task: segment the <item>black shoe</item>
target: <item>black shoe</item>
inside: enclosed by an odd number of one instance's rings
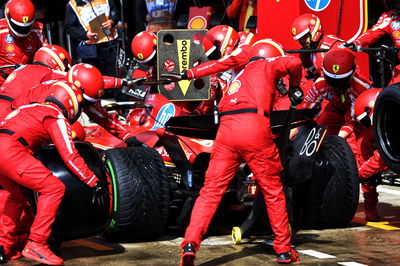
[[[0,246],[0,264],[6,263],[7,261],[5,252],[3,246]]]
[[[196,251],[193,244],[191,243],[187,243],[184,247],[182,251],[181,256],[180,266],[194,266],[194,260],[196,255]]]

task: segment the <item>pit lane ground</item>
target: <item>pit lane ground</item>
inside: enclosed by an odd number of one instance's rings
[[[362,196],[355,218],[347,227],[338,229],[312,230],[300,230],[293,238],[293,243],[301,255],[301,261],[294,265],[342,265],[353,266],[386,264],[391,265],[399,265],[400,255],[398,249],[400,245],[400,187],[382,185],[377,188],[380,193],[378,209],[382,218],[381,222],[371,223],[365,223],[363,209]],[[65,260],[65,265],[114,265],[118,266],[129,265],[179,265],[179,245],[182,240],[182,231],[170,228],[165,234],[156,241],[147,242],[112,244],[106,242],[100,237],[93,237],[65,242],[61,247],[60,254]],[[270,236],[257,237],[253,239],[244,239],[240,245],[232,245],[230,233],[231,227],[220,224],[212,227],[212,231],[204,241],[196,260],[197,265],[276,265],[274,252],[271,245],[271,240]],[[10,262],[4,265],[39,265],[28,259],[23,258],[18,260]]]

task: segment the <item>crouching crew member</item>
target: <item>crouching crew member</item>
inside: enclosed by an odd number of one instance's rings
[[[70,123],[76,120],[82,110],[83,96],[81,90],[69,83],[57,82],[52,86],[45,103],[22,106],[12,112],[1,122],[0,131],[0,183],[9,193],[0,221],[0,243],[3,247],[8,259],[17,259],[21,255],[15,248],[15,230],[22,211],[28,200],[31,189],[39,194],[35,219],[31,227],[29,239],[22,253],[26,257],[45,264],[54,265],[62,264],[63,260],[54,254],[47,246],[47,241],[51,231],[51,226],[54,220],[65,191],[65,185],[46,167],[32,155],[35,150],[50,142],[54,143],[67,167],[86,184],[93,189],[94,197],[107,197],[106,190],[102,183],[88,167],[75,148],[71,136]]]

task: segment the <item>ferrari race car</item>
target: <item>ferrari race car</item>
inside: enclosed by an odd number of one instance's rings
[[[91,143],[102,154],[113,191],[108,214],[112,216],[105,225],[105,236],[112,240],[134,240],[140,237],[153,237],[161,233],[167,223],[184,226],[187,222],[194,202],[202,186],[217,128],[212,115],[196,116],[183,115],[179,106],[159,94],[149,94],[144,102],[132,102],[113,104],[105,107],[116,115],[129,112],[126,118],[126,125],[135,133],[137,138],[152,148],[120,148],[126,145],[100,127],[96,126],[86,128],[86,141]],[[359,183],[355,160],[350,148],[345,140],[334,135],[324,136],[325,129],[315,124],[312,118],[319,110],[299,110],[293,111],[274,111],[271,115],[272,130],[278,135],[277,142],[281,150],[281,157],[286,158],[283,163],[286,169],[283,174],[283,181],[285,186],[292,225],[297,228],[319,228],[345,226],[354,216],[357,207],[359,194]],[[243,164],[226,192],[230,205],[247,213],[252,217],[257,217],[262,211],[262,205],[257,201],[258,189],[247,166]],[[152,223],[144,224],[143,222],[149,214],[159,215],[157,230],[141,230],[140,227],[150,227]],[[245,221],[240,229],[241,236],[246,236],[256,219],[252,218]],[[296,139],[288,141],[287,134],[291,127],[301,127]],[[149,183],[147,189],[153,193],[144,193],[139,189],[135,190],[136,182]],[[146,160],[154,160],[152,172],[148,172],[143,155],[152,154]],[[292,122],[287,124],[288,114],[292,113]],[[130,231],[132,227],[139,230]],[[137,158],[143,159],[137,163]],[[156,156],[157,151],[161,157]]]

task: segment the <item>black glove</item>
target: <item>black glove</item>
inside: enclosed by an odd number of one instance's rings
[[[161,74],[161,76],[170,80],[173,82],[178,82],[182,80],[188,80],[188,78],[187,71],[185,70],[181,73],[167,73]]]
[[[361,51],[362,49],[361,50],[362,46],[360,45],[358,45],[353,42],[349,43],[346,42],[344,43],[343,44],[339,46],[339,48],[343,48],[345,47],[353,50],[354,51]]]
[[[135,85],[133,84],[140,85],[141,85],[148,79],[144,77],[141,78],[131,79],[123,78],[122,81],[122,85],[131,88]]]
[[[299,105],[303,100],[304,96],[302,89],[298,86],[292,86],[290,87],[289,88],[289,98],[291,102],[292,105],[295,106]]]
[[[96,204],[97,205],[102,206],[106,204],[106,202],[110,200],[106,182],[100,180],[96,182],[95,186],[91,187],[93,195],[92,200],[92,204]]]
[[[140,141],[135,137],[134,136],[129,138],[124,142],[130,147],[148,147],[147,145]]]

